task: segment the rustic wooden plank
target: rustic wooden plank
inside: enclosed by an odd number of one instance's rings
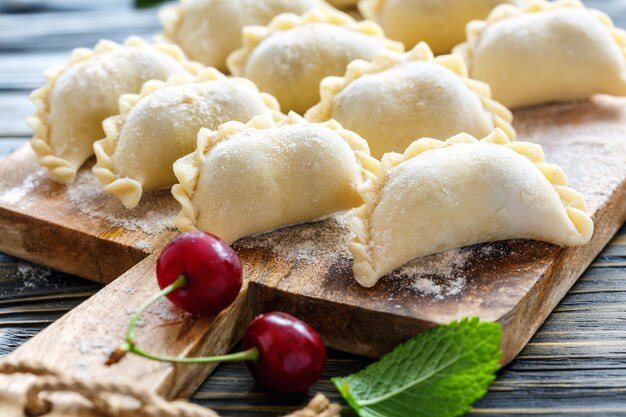
[[[557,105],[517,112],[517,126],[521,137],[539,142],[544,146],[549,159],[563,165],[573,184],[587,196],[596,225],[594,240],[585,247],[564,249],[537,242],[509,241],[489,245],[489,252],[474,248],[467,264],[462,269],[470,284],[459,295],[440,300],[412,292],[397,279],[386,279],[373,289],[359,288],[351,278],[349,257],[342,248],[343,231],[336,220],[298,226],[239,242],[236,246],[244,262],[249,286],[235,305],[214,322],[178,317],[172,320],[158,310],[148,316],[141,343],[155,344],[170,354],[189,355],[225,352],[241,335],[244,325],[253,314],[266,309],[280,309],[304,318],[321,332],[330,346],[368,355],[379,355],[424,328],[467,315],[477,315],[487,320],[499,320],[504,326],[504,361],[508,362],[522,347],[626,217],[625,126],[626,102],[606,97],[597,97],[589,102]],[[189,394],[212,368],[199,366],[191,368],[149,363],[139,358],[128,359],[113,368],[105,368],[102,364],[108,352],[122,336],[130,312],[154,290],[154,254],[11,354],[8,359],[37,358],[66,372],[87,377],[128,379],[170,397]],[[23,228],[11,244],[0,242],[7,251],[16,250],[22,238],[34,233],[28,222],[39,218],[54,228],[66,217],[72,218],[64,227],[69,237],[78,226],[83,228],[83,234],[93,233],[93,220],[68,206],[67,196],[73,186],[63,189],[38,176],[32,194],[5,204],[4,230],[12,231],[20,214]],[[539,360],[545,367],[566,360],[604,356],[604,361],[596,369],[626,357],[626,343],[613,337],[608,353],[605,340],[545,340],[532,342],[522,354],[520,359]],[[24,177],[38,172],[26,148],[2,161],[5,190],[19,189]],[[26,320],[7,314],[5,326],[44,326],[59,310],[40,311]],[[585,306],[589,314],[599,315],[599,309],[584,305],[597,292],[582,292],[572,294],[573,301],[560,307],[559,313]],[[623,307],[622,290],[603,293],[606,309]],[[47,263],[51,247],[23,250],[26,257],[35,254]],[[242,413],[242,406],[233,403],[215,406],[222,413]],[[123,246],[127,235],[121,230],[114,236],[95,234],[100,240],[115,239]],[[306,253],[312,239],[321,243],[326,250]],[[257,411],[282,412],[272,405],[254,404]],[[150,250],[155,250],[166,240],[165,235],[157,235]],[[65,260],[63,267],[90,267],[87,257],[84,265]],[[333,390],[327,381],[322,381],[319,390]],[[614,265],[616,258],[598,265]],[[173,341],[163,347],[161,340]],[[93,250],[102,251],[100,242]]]
[[[34,112],[34,107],[28,97],[28,92],[3,92],[0,96],[0,137],[19,137],[17,136],[27,137],[32,134],[32,130],[25,124],[25,118]]]
[[[534,407],[550,405],[552,411],[572,396],[571,387],[586,389],[584,405],[597,404],[604,400],[602,386],[620,387],[626,377],[626,358],[606,349],[598,356],[587,355],[583,358],[562,357],[558,345],[549,346],[551,354],[540,358],[521,355],[502,372],[487,397],[479,403],[480,409],[472,415],[483,415],[488,410],[496,410],[499,415],[512,408],[519,409],[539,392],[544,392],[544,397]],[[219,367],[212,377],[205,382],[191,400],[218,409],[224,416],[247,415],[274,416],[288,408],[294,408],[306,402],[306,398],[274,396],[256,388],[244,365],[238,364],[227,364]],[[609,347],[614,337],[608,332],[623,329],[624,316],[615,313],[623,312],[600,308],[604,305],[603,293],[591,291],[592,297],[586,301],[592,308],[567,313],[567,318],[562,314],[552,314],[536,334],[532,341],[556,341],[567,340],[569,335],[592,333],[594,340],[602,341]],[[618,286],[626,278],[626,269],[594,267],[588,270],[557,309],[564,305],[570,305],[571,294],[584,293],[598,285],[602,288],[615,281]],[[22,291],[21,275],[18,271],[18,264],[28,264],[6,256],[0,256],[0,278],[3,288],[0,292],[8,299]],[[368,361],[360,357],[330,350],[325,377],[351,373],[366,365]],[[40,331],[41,326],[3,328],[0,323],[0,357],[6,354]],[[59,287],[59,291],[66,292],[70,289],[80,291],[81,286],[68,284],[77,281],[93,285],[80,279],[67,277],[58,284],[68,283],[66,287]],[[621,241],[626,232],[625,226],[600,256],[622,245]],[[317,385],[313,391],[322,390],[337,401],[339,396],[326,381]],[[57,295],[54,287],[48,287],[42,291],[49,294],[50,303],[56,302]],[[599,322],[592,313],[599,308],[607,313],[605,319]],[[10,306],[32,303],[28,297],[22,297]],[[587,414],[594,415],[605,415],[601,409]],[[34,300],[44,308],[48,306],[46,301]],[[12,289],[4,280],[11,280]],[[29,314],[24,312],[23,317],[28,320]],[[515,393],[515,400],[511,398],[510,392]]]
[[[42,85],[45,81],[42,73],[48,68],[54,65],[61,65],[66,63],[71,49],[61,50],[62,51],[46,52],[0,52],[0,90],[9,90],[12,92],[19,90],[26,90],[19,93],[25,96],[32,90]],[[0,106],[5,107],[4,110],[12,113],[19,117],[20,108],[12,109],[4,102],[10,102],[15,99],[15,95],[7,95],[7,91],[0,95]],[[20,120],[24,120],[22,116]],[[0,133],[4,132],[0,129]]]
[[[27,139],[23,138],[0,138],[0,158],[8,155],[13,152],[26,143]]]
[[[612,391],[606,396],[598,389],[572,392],[567,388],[556,390],[550,386],[550,380],[546,379],[546,384],[533,390],[529,390],[531,382],[524,382],[516,390],[520,395],[511,395],[505,390],[498,391],[497,387],[479,404],[480,408],[475,411],[475,415],[491,414],[504,415],[536,414],[547,415],[573,415],[581,413],[588,415],[607,416],[618,410],[616,415],[624,415],[624,403],[617,408],[605,407],[618,399],[625,398],[622,391]],[[512,363],[510,367],[523,368],[523,372],[518,372],[513,376],[504,371],[499,380],[518,378],[536,369],[539,380],[548,369],[555,369],[554,377],[574,378],[579,374],[581,380],[590,380],[596,376],[580,371],[591,367],[605,377],[605,384],[619,383],[618,375],[609,371],[626,369],[625,359],[621,353],[596,351],[593,356],[589,355],[578,358],[571,358],[559,356],[558,346],[549,346],[555,353],[541,358],[535,357],[521,358]],[[559,310],[549,318],[543,328],[560,328],[566,335],[568,326],[573,326],[579,332],[596,328],[616,331],[624,322],[619,303],[612,302],[604,308],[593,308],[605,305],[606,299],[589,297],[581,304],[580,300],[572,305],[566,305],[565,310]],[[245,397],[237,396],[236,392],[241,389],[240,378],[247,374],[241,365],[233,365],[239,367],[239,371],[235,372],[230,368],[222,368],[229,372],[221,374],[222,366],[209,381],[222,381],[222,388],[229,388],[226,381],[230,380],[230,391],[223,392],[222,400],[227,403],[221,405],[224,415],[246,415],[275,416],[292,404],[291,399],[275,398],[258,408],[254,409],[254,404],[247,399],[264,395],[251,386]],[[607,257],[595,261],[594,265],[618,265],[611,268],[618,270],[616,277],[623,277],[625,272],[619,269],[624,260]],[[623,1],[595,1],[586,3],[591,6],[600,7],[613,7],[612,12],[618,9],[624,10]],[[563,334],[556,332],[543,336],[540,330],[537,341],[563,340]],[[220,402],[220,391],[199,400],[208,405]],[[357,368],[359,363],[364,363],[363,359],[353,357],[353,362],[346,358],[339,359],[338,366],[348,363]],[[574,408],[564,408],[570,401],[570,397],[584,397],[585,401]],[[590,288],[579,292],[602,295],[604,286],[593,289],[594,283],[589,283]],[[607,250],[620,254],[624,254],[624,242],[620,245],[610,246]],[[598,334],[596,340],[605,341],[609,346],[613,339],[610,332],[605,340],[602,334]],[[0,350],[4,345],[3,333],[7,329],[0,327]],[[34,82],[19,88],[30,88],[36,86]],[[17,334],[26,334],[29,329],[25,328]],[[23,128],[21,135],[27,136],[29,132]],[[502,397],[494,398],[497,393],[502,393]],[[611,285],[606,280],[602,285]],[[197,395],[205,392],[202,388]],[[5,79],[0,76],[0,84]]]
[[[77,294],[84,299],[102,287],[101,285],[85,280],[72,277],[62,273],[8,256],[0,253],[0,308],[10,307],[12,303],[18,303],[28,301],[50,301],[62,299],[69,299],[73,295]]]
[[[50,181],[36,163],[34,153],[28,144],[24,146],[0,162],[0,186],[3,190],[3,199],[0,203],[0,223],[4,224],[0,246],[10,254],[100,282],[108,282],[117,277],[169,240],[174,234],[171,218],[178,208],[170,193],[166,189],[147,197],[142,209],[131,211],[125,209],[111,196],[100,192],[98,183],[91,172],[89,164],[83,168],[76,182],[69,188]],[[14,217],[5,207],[14,206]],[[49,213],[42,217],[43,212]]]
[[[86,378],[95,378],[132,381],[135,385],[154,390],[169,398],[189,396],[215,366],[194,366],[160,363],[133,356],[110,368],[104,365],[107,355],[122,341],[131,313],[158,289],[154,275],[155,255],[138,264],[125,274],[43,331],[10,355],[11,360],[38,360],[53,368]],[[138,345],[143,346],[152,346],[165,355],[188,356],[225,353],[242,337],[246,323],[256,314],[244,288],[238,300],[230,307],[214,319],[199,319],[183,313],[164,300],[147,313],[138,332]]]
[[[15,15],[0,15],[0,52],[66,50],[77,47],[92,47],[99,39],[106,38],[119,42],[133,35],[150,37],[161,28],[156,15],[156,9],[142,10],[120,9],[118,10],[109,10],[105,12],[94,10],[66,13],[46,13]]]
[[[84,10],[97,10],[126,9],[131,8],[134,2],[131,0],[111,0],[95,2],[91,0],[19,0],[15,1],[4,1],[0,3],[0,13],[33,13],[58,10],[66,12]]]

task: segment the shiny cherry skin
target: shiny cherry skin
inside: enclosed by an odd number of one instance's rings
[[[259,359],[255,361],[248,361],[247,365],[251,373],[257,382],[265,388],[276,393],[288,394],[304,392],[319,379],[324,368],[326,357],[326,348],[319,334],[304,322],[288,314],[281,312],[270,312],[257,317],[249,324],[243,339],[243,346],[245,350],[255,347],[259,350]]]
[[[242,286],[242,267],[239,257],[231,247],[219,238],[210,234],[202,232],[189,232],[180,235],[171,241],[162,252],[158,259],[156,271],[158,283],[161,289],[171,285],[181,274],[187,278],[187,284],[167,295],[168,299],[181,309],[198,316],[215,316],[231,304],[236,298]]]

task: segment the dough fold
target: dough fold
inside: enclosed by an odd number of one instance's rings
[[[522,6],[503,5],[496,7],[484,21],[473,21],[467,25],[467,41],[455,47],[453,52],[462,56],[468,64],[470,77],[483,81],[491,86],[493,97],[511,109],[550,102],[586,99],[594,94],[626,95],[626,32],[614,27],[609,17],[600,11],[588,9],[578,0],[564,0],[552,2],[541,0],[530,0]]]
[[[240,238],[266,232],[280,227],[322,219],[335,212],[359,206],[363,202],[356,188],[377,173],[378,161],[370,157],[367,143],[356,134],[344,129],[335,121],[318,124],[309,123],[293,112],[288,119],[277,123],[269,116],[257,116],[247,123],[231,122],[223,124],[215,131],[203,128],[198,135],[198,145],[195,152],[180,159],[173,166],[179,183],[172,188],[172,193],[181,206],[181,210],[174,223],[181,231],[200,230],[215,234],[230,243]]]
[[[518,238],[534,239],[564,246],[578,246],[589,242],[593,232],[593,220],[588,216],[584,196],[568,187],[565,175],[558,166],[545,163],[543,151],[539,145],[526,142],[511,142],[502,130],[496,129],[493,133],[480,141],[467,134],[459,134],[445,141],[426,138],[415,141],[403,154],[389,153],[383,157],[377,176],[363,184],[359,190],[365,203],[350,213],[350,221],[355,237],[348,245],[353,257],[353,270],[356,280],[365,287],[372,287],[382,277],[415,258],[478,243]]]
[[[243,47],[235,51],[228,57],[227,64],[231,73],[251,79],[264,91],[271,93],[278,99],[284,111],[295,111],[302,114],[319,100],[319,83],[326,76],[344,74],[347,64],[356,59],[372,59],[376,53],[385,50],[404,51],[403,45],[385,38],[383,31],[374,21],[356,21],[345,13],[328,9],[314,9],[300,16],[288,13],[277,16],[266,26],[248,26],[243,29]]]
[[[421,43],[405,54],[388,51],[381,52],[370,62],[360,60],[352,61],[343,77],[330,76],[324,79],[320,86],[321,101],[306,112],[305,119],[315,122],[335,119],[345,128],[352,130],[368,141],[373,157],[380,158],[386,152],[403,152],[416,138],[427,137],[444,140],[456,134],[465,132],[477,137],[485,137],[497,127],[505,131],[511,139],[516,135],[511,123],[514,117],[508,109],[491,98],[489,86],[479,81],[469,79],[464,61],[458,55],[441,55],[436,58],[426,43]]]
[[[522,0],[361,0],[358,5],[359,9],[364,17],[375,21],[379,23],[389,38],[403,42],[406,48],[410,49],[420,42],[427,42],[437,55],[449,53],[454,46],[465,40],[465,27],[468,22],[477,19],[484,19],[495,6],[505,3],[519,4]]]
[[[161,8],[159,16],[164,29],[161,37],[180,46],[190,58],[216,68],[222,71],[226,71],[226,59],[228,54],[241,46],[241,32],[243,27],[249,25],[265,25],[274,17],[282,13],[291,13],[300,14],[315,7],[323,7],[325,2],[318,0],[183,0],[174,5]]]
[[[52,67],[45,71],[46,84],[32,92],[30,97],[36,107],[35,114],[27,118],[27,124],[35,131],[30,143],[37,156],[38,163],[47,169],[51,180],[65,184],[74,182],[77,171],[87,159],[93,155],[93,142],[103,137],[102,122],[106,117],[116,113],[120,94],[138,92],[145,81],[152,79],[165,79],[172,74],[197,72],[202,66],[187,59],[181,49],[174,45],[158,44],[149,45],[138,37],[131,37],[122,45],[102,39],[93,49],[79,48],[73,50],[68,64]]]
[[[176,74],[164,82],[153,80],[146,83],[139,94],[126,94],[119,99],[119,114],[108,118],[102,123],[107,137],[94,143],[97,162],[93,170],[105,191],[118,197],[127,208],[134,208],[139,202],[144,191],[169,187],[177,183],[171,166],[179,158],[195,150],[198,131],[203,127],[216,128],[222,123],[233,120],[246,122],[260,114],[265,114],[278,120],[287,117],[280,112],[278,102],[270,94],[260,93],[252,81],[240,78],[228,78],[214,68],[206,68],[194,76]]]

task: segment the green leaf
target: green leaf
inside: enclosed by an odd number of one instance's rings
[[[147,8],[155,6],[168,0],[135,0],[134,3],[136,8]]]
[[[351,407],[362,417],[453,417],[462,415],[469,411],[472,404],[486,393],[489,385],[495,378],[501,356],[500,345],[502,330],[498,323],[480,322],[478,318],[466,318],[422,333],[397,347],[390,353],[358,373],[344,377],[336,377],[331,380]]]

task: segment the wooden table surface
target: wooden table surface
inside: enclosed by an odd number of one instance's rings
[[[601,416],[626,415],[626,225],[576,284],[517,358],[502,371],[485,398],[478,402],[470,415],[518,416],[523,415],[561,416],[584,415]],[[147,38],[159,29],[155,9],[133,10],[129,1],[115,0],[106,2],[58,0],[0,0],[0,157],[9,153],[27,140],[31,133],[23,121],[33,108],[26,96],[42,83],[42,71],[50,65],[65,62],[70,49],[80,46],[90,47],[101,38],[121,41],[133,33]],[[0,357],[4,356],[98,290],[100,285],[25,262],[0,253]],[[278,416],[306,403],[308,396],[275,396],[257,389],[243,364],[228,364],[219,367],[194,395],[192,401],[211,407],[224,416]],[[339,396],[329,382],[329,377],[353,372],[368,364],[367,359],[331,350],[324,377],[308,395],[320,390],[339,402]],[[587,6],[602,9],[612,16],[618,26],[626,27],[626,0],[586,1]]]

